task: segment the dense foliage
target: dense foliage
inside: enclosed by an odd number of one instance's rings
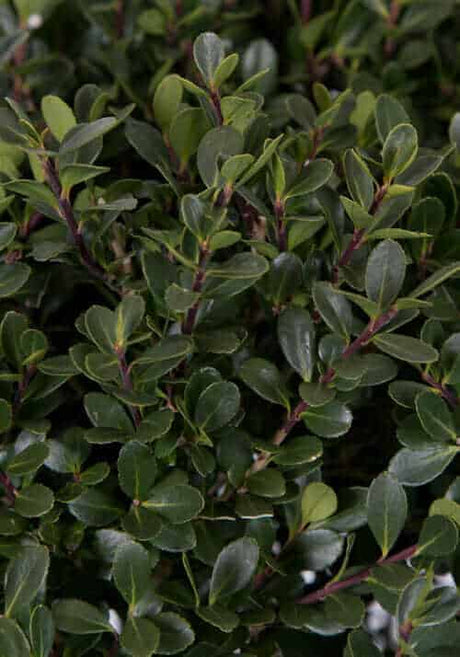
[[[105,1],[16,0],[0,3],[2,62],[0,120],[0,433],[0,566],[3,577],[3,614],[0,618],[0,657],[148,656],[153,655],[275,657],[330,655],[440,657],[453,654],[459,642],[458,611],[460,480],[458,476],[460,368],[459,294],[460,246],[456,189],[460,163],[460,114],[454,114],[459,82],[454,66],[459,2],[361,0],[328,2],[207,0]],[[388,616],[379,633],[371,619],[376,607]]]

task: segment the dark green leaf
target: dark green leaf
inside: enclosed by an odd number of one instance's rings
[[[196,517],[201,511],[204,505],[204,501],[198,490],[188,485],[161,485],[152,490],[150,496],[143,504],[143,506],[163,516],[173,524],[182,524]]]
[[[309,313],[305,310],[292,308],[285,311],[280,317],[278,323],[278,338],[284,354],[289,363],[305,381],[310,381],[313,373],[315,350],[315,329]]]
[[[22,608],[30,604],[35,597],[45,581],[48,572],[49,564],[49,551],[43,546],[27,546],[22,549],[16,557],[9,562],[5,577],[5,615],[9,617],[15,617]]]
[[[403,488],[395,478],[395,477],[389,474],[383,473],[373,481],[369,489],[367,505],[368,507],[368,524],[374,536],[382,551],[382,556],[385,557],[392,548],[404,526],[407,516],[407,499]]]
[[[278,370],[274,364],[262,358],[250,358],[244,362],[239,371],[240,377],[250,388],[267,401],[284,406],[288,403],[287,399],[288,395]]]
[[[249,538],[241,538],[227,545],[220,553],[214,566],[211,579],[209,598],[210,605],[214,605],[217,601],[227,597],[247,587],[251,581],[257,567],[259,556],[259,549],[255,541]]]
[[[94,606],[82,600],[76,599],[63,599],[55,601],[52,607],[53,616],[56,627],[60,630],[72,634],[82,634],[84,635],[105,632],[111,632],[112,628],[105,616]]]

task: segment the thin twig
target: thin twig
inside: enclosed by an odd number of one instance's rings
[[[211,91],[211,99],[215,112],[217,120],[219,126],[223,125],[224,121],[223,112],[222,114],[221,100],[218,91]]]
[[[328,596],[361,583],[369,577],[374,568],[400,562],[416,556],[417,552],[417,545],[413,545],[384,560],[380,560],[372,566],[365,568],[357,573],[342,580],[332,582],[327,584],[320,589],[300,598],[296,602],[299,604],[314,604],[323,600]]]
[[[301,0],[301,19],[303,24],[307,24],[311,18],[313,10],[313,0]]]
[[[398,311],[395,307],[371,321],[358,337],[349,345],[343,351],[340,358],[346,360],[356,353],[368,343],[377,332],[387,324],[396,316]],[[273,437],[272,444],[277,446],[281,445],[300,420],[303,413],[307,410],[309,406],[307,402],[300,400],[296,406],[288,415],[280,428]],[[247,476],[259,471],[267,467],[271,459],[271,454],[268,452],[261,452],[248,471]],[[336,371],[333,367],[329,367],[327,371],[321,376],[319,383],[326,385],[332,382],[336,375]],[[239,492],[244,492],[244,486]]]
[[[438,391],[443,398],[448,402],[450,406],[454,409],[456,408],[459,402],[459,398],[445,385],[438,382],[430,375],[424,372],[421,376],[424,381],[430,385],[434,390]]]
[[[125,29],[124,5],[124,0],[117,0],[115,12],[116,12],[115,17],[115,23],[117,38],[119,39],[123,38]]]
[[[133,386],[128,365],[127,366],[125,351],[122,349],[116,349],[116,355],[117,355],[119,371],[121,376],[123,389],[128,392],[131,392],[133,390]],[[130,405],[132,416],[136,427],[140,426],[142,419],[141,414],[139,408],[133,405]]]
[[[107,274],[99,264],[94,259],[85,244],[82,233],[80,232],[77,220],[75,218],[70,200],[62,194],[62,189],[54,163],[48,158],[43,161],[42,165],[46,180],[58,203],[59,213],[66,223],[70,232],[73,241],[79,252],[81,260],[92,275],[103,281],[113,290],[115,289],[108,280]]]
[[[196,271],[192,285],[192,291],[199,294],[202,290],[206,276],[206,267],[209,255],[207,247],[201,246],[198,267]],[[192,333],[195,325],[196,319],[200,304],[199,298],[188,311],[182,326],[182,332],[189,335]]]

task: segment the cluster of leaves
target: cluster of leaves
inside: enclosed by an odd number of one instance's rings
[[[458,643],[456,587],[438,584],[440,573],[458,574],[459,477],[454,476],[459,449],[460,335],[457,329],[460,262],[455,183],[460,145],[460,117],[455,115],[440,147],[425,143],[411,111],[390,94],[359,94],[351,87],[334,95],[316,81],[311,94],[288,92],[266,108],[261,89],[271,74],[258,70],[251,75],[217,35],[207,31],[195,39],[186,77],[165,66],[146,101],[138,102],[128,83],[117,82],[132,104],[121,106],[101,82],[81,85],[71,104],[48,92],[34,111],[19,68],[19,97],[7,99],[0,108],[0,140],[9,168],[3,169],[0,202],[0,300],[0,405],[1,563],[4,574],[4,613],[0,620],[0,655],[11,657],[201,655],[260,657],[338,654],[372,657],[381,654],[365,623],[366,607],[375,600],[396,619],[398,633],[390,649],[401,655],[429,657],[452,653]],[[105,3],[82,3],[102,11]]]

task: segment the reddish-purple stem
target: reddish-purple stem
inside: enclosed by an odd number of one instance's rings
[[[212,91],[211,94],[211,99],[216,115],[217,121],[219,126],[222,126],[224,122],[224,118],[223,116],[220,97],[218,92],[216,91]]]
[[[412,558],[417,552],[417,545],[413,545],[386,559],[380,560],[372,566],[365,568],[357,573],[345,579],[327,584],[322,588],[306,595],[296,601],[299,604],[314,604],[321,601],[328,596],[339,591],[346,589],[361,583],[370,576],[373,568],[377,566],[382,566],[403,561]]]
[[[115,23],[117,38],[121,39],[124,35],[125,27],[124,22],[125,24],[124,15],[124,0],[117,0],[116,9],[115,19]]]
[[[282,252],[287,250],[287,229],[286,224],[284,219],[285,215],[285,208],[284,203],[280,200],[276,200],[274,207],[274,212],[276,220],[277,231],[278,239],[278,246],[280,251]]]
[[[14,504],[16,495],[16,489],[12,483],[8,475],[0,470],[0,484],[4,487],[6,497],[9,504]]]
[[[206,266],[208,258],[208,249],[201,247],[200,256],[197,270],[196,270],[192,286],[192,291],[197,293],[201,292],[206,276]],[[182,332],[189,335],[192,333],[194,328],[197,315],[200,303],[199,298],[188,311],[182,326]]]
[[[424,381],[430,385],[433,389],[437,390],[444,399],[448,402],[450,406],[454,409],[456,408],[459,402],[459,398],[446,386],[436,381],[432,376],[427,373],[423,373],[421,376]]]
[[[307,24],[309,21],[312,15],[313,7],[313,0],[301,0],[301,19],[303,24]]]
[[[118,360],[119,371],[121,376],[123,389],[128,392],[133,391],[133,386],[128,365],[127,365],[125,353],[123,349],[117,349],[116,352]],[[142,419],[140,411],[136,406],[131,405],[130,407],[135,425],[137,428],[141,423]]]

